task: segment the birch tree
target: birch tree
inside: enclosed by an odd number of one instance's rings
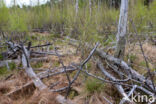
[[[98,0],[98,13],[100,11],[101,1],[102,0]]]
[[[16,6],[16,0],[13,1],[14,6]]]
[[[127,27],[128,13],[128,0],[121,0],[120,14],[118,27],[118,31],[116,37],[117,43],[116,44],[115,57],[122,59],[123,59],[125,51],[126,39],[126,32],[127,28],[125,27]]]
[[[76,16],[77,17],[79,5],[79,0],[76,0],[75,8]]]
[[[89,0],[89,8],[90,16],[91,18],[92,10],[92,6],[91,8],[92,4],[91,0]]]

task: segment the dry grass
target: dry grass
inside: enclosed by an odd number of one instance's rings
[[[138,43],[134,45],[134,44],[127,45],[126,48],[126,55],[129,55],[133,57],[131,61],[132,61],[132,67],[138,71],[139,73],[143,74],[147,72],[146,67],[145,61],[139,45]],[[147,56],[149,66],[151,70],[152,70],[156,69],[156,46],[154,46],[148,43],[144,43],[143,45],[142,43],[144,53],[145,53],[146,58]],[[132,51],[129,51],[130,50]]]
[[[144,45],[143,43],[143,47],[145,54],[149,59],[152,63],[156,63],[156,46],[150,45],[149,43],[145,43]]]
[[[6,97],[5,94],[15,90],[20,87],[31,81],[29,77],[25,74],[24,70],[16,73],[10,78],[6,80],[1,80],[0,83],[0,104],[50,104],[58,104],[56,100],[55,100],[58,93],[53,93],[46,90],[42,91],[36,90],[38,89],[31,88],[28,90],[24,90],[21,92],[17,93],[11,97]],[[78,95],[73,97],[72,101],[76,104],[84,104],[85,102],[91,104],[107,104],[106,100],[103,97],[103,96],[110,100],[113,104],[117,104],[120,97],[120,96],[117,91],[116,91],[112,85],[108,84],[103,88],[107,90],[104,90],[99,93],[96,92],[96,91],[92,94],[85,93],[84,88],[85,90],[84,85],[82,82],[84,82],[84,75],[80,73],[80,76],[73,85],[73,90],[77,91]],[[68,82],[66,77],[65,74],[60,74],[62,75],[59,75],[44,79],[43,82],[48,86],[49,86],[54,83],[59,82],[61,82],[57,85],[52,89],[57,89],[68,85]],[[153,63],[156,63],[156,47],[151,45],[147,43],[146,43],[142,45],[146,56],[150,59],[151,65],[150,67],[154,67]],[[44,64],[39,68],[45,69],[49,68],[53,69],[55,67],[60,67],[61,65],[57,56],[49,56],[48,58],[49,60],[45,62],[41,62]],[[80,63],[81,59],[81,54],[77,55],[73,54],[71,55],[67,55],[61,58],[65,65],[67,66],[71,63]],[[133,51],[131,51],[136,57],[136,58],[133,63],[137,65],[141,65],[140,64],[144,59],[141,53],[140,48],[137,44],[136,46],[135,44],[134,49],[131,44],[130,48],[133,48]],[[59,50],[57,50],[62,52],[61,54],[71,53],[75,53],[76,50],[77,49],[69,45],[63,46],[64,45],[60,46],[59,45]],[[97,71],[96,65],[93,61],[87,64],[89,72],[99,75],[101,75],[99,71]],[[140,72],[144,72],[144,70],[139,70],[141,69],[137,67],[133,67]],[[128,48],[126,48],[126,54],[128,54]],[[59,94],[65,95],[65,93],[63,92]],[[70,75],[71,79],[74,76]],[[75,72],[71,73],[75,75]]]
[[[58,104],[56,100],[55,99],[57,95],[56,93],[53,93],[46,90],[42,91],[41,92],[36,90],[32,97],[29,99],[27,101],[28,104]]]
[[[45,104],[43,103],[46,102],[46,104],[57,104],[55,100],[56,93],[52,93],[45,90],[41,92],[36,89],[36,90],[33,88],[24,89],[12,94],[8,96],[4,96],[8,93],[15,90],[20,87],[27,83],[30,79],[26,76],[25,75],[23,72],[20,72],[16,75],[14,75],[13,79],[12,79],[5,81],[1,81],[0,84],[0,104],[39,104],[40,101],[41,104]],[[32,87],[34,86],[29,86]]]
[[[57,95],[57,93],[53,93],[45,90],[40,92],[32,86],[28,86],[31,88],[27,89],[24,89],[12,94],[12,95],[8,97],[4,95],[10,92],[14,91],[18,88],[19,88],[27,83],[31,81],[30,79],[23,70],[16,73],[15,74],[14,72],[12,77],[6,80],[1,80],[0,83],[0,104],[40,104],[38,103],[45,104],[57,104],[55,98]],[[60,82],[56,87],[55,85],[54,89],[57,89],[68,85],[68,82],[65,75],[63,74],[46,79],[44,79],[43,82],[48,86],[52,85],[51,84],[59,81]],[[49,59],[49,61],[45,62],[41,62],[44,64],[40,67],[44,69],[49,68],[58,67],[62,65],[59,62],[58,57],[54,56],[50,56]],[[72,62],[79,63],[80,61],[80,55],[68,55],[64,57],[62,57],[62,59],[65,65],[69,65]],[[67,45],[66,48],[61,48],[62,51],[66,49],[66,53],[68,49]],[[70,50],[73,50],[71,49],[73,48],[69,47]],[[51,62],[52,64],[52,65],[50,64]],[[63,95],[65,94],[63,93],[62,93]],[[55,65],[56,64],[58,65]]]

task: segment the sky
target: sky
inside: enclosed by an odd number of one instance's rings
[[[23,5],[32,5],[33,6],[38,4],[38,0],[15,0],[16,4],[18,4],[21,8],[22,6]],[[7,7],[9,7],[13,5],[14,4],[14,0],[4,0],[5,3]],[[50,0],[39,0],[39,3],[42,4],[46,3],[46,2]]]

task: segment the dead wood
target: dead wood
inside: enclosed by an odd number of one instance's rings
[[[129,98],[127,94],[125,92],[122,86],[118,84],[113,85],[116,87],[119,92],[124,98],[123,99],[129,103],[133,104],[132,103],[132,102]],[[98,64],[98,66],[104,75],[110,79],[110,80],[115,81],[116,81],[116,78],[114,77],[109,73],[105,70],[101,62],[100,61],[96,64]]]
[[[65,99],[65,97],[61,95],[58,95],[56,98],[57,101],[61,104],[75,104],[70,100]]]
[[[34,72],[31,66],[30,67],[29,58],[30,55],[28,50],[23,46],[22,62],[23,67],[28,75],[33,81],[36,87],[40,89],[41,90],[45,89],[48,87],[44,84],[43,84],[41,80],[40,81],[40,77],[39,79],[36,74]]]

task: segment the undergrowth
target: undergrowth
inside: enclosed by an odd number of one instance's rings
[[[92,2],[92,11],[90,15],[90,12],[89,5],[88,1],[79,0],[79,11],[76,18],[75,9],[75,1],[67,0],[60,2],[49,3],[32,7],[28,6],[23,6],[23,8],[15,7],[15,6],[8,8],[3,4],[5,3],[0,3],[2,4],[0,8],[0,30],[3,31],[8,32],[11,34],[13,32],[22,32],[20,33],[32,31],[34,29],[44,29],[48,30],[52,33],[52,37],[60,37],[63,35],[68,35],[75,38],[85,39],[85,41],[95,41],[99,40],[103,41],[104,40],[97,36],[99,36],[110,35],[115,33],[117,29],[117,25],[119,16],[119,10],[121,9],[110,8],[105,2],[101,2],[100,6],[97,1]],[[135,21],[133,22],[137,24],[137,30],[140,32],[147,32],[154,31],[156,28],[155,29],[156,19],[155,21],[156,13],[156,1],[152,1],[154,2],[148,7],[143,4],[142,0],[139,0],[135,1],[131,0],[129,4],[130,4],[129,13],[129,17]],[[133,31],[131,24],[128,25],[130,25],[128,29],[129,31]],[[108,41],[104,44],[106,45],[110,42]],[[87,39],[83,36],[84,34],[87,38]],[[133,6],[131,4],[134,2]]]
[[[85,88],[88,94],[92,94],[92,93],[104,91],[105,85],[104,83],[96,79],[92,78],[88,78],[85,84]]]

